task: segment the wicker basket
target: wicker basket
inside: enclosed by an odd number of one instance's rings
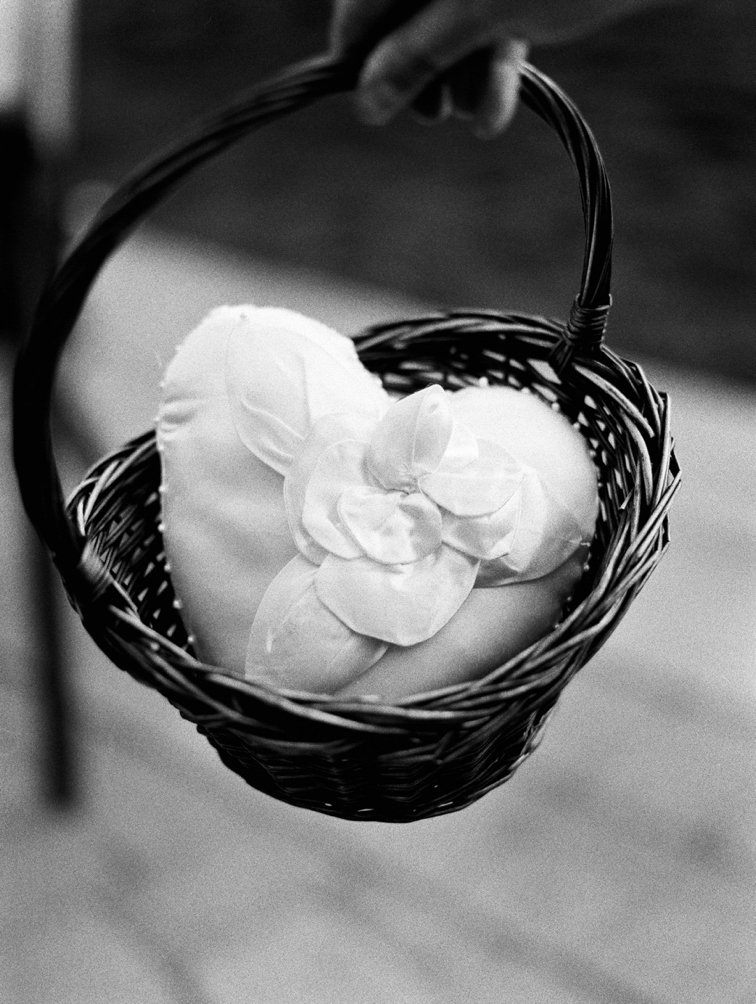
[[[108,202],[44,292],[29,342],[17,365],[14,408],[15,460],[26,510],[53,555],[70,598],[90,634],[115,664],[165,696],[215,747],[224,763],[257,789],[286,802],[345,818],[404,822],[458,810],[505,781],[537,745],[561,690],[605,641],[651,573],[668,545],[667,511],[680,478],[671,443],[666,396],[652,389],[639,366],[616,357],[602,345],[609,304],[612,223],[609,187],[595,141],[575,107],[554,84],[530,66],[522,77],[522,101],[556,131],[578,171],[586,228],[586,246],[581,285],[567,322],[487,311],[443,313],[375,327],[355,338],[362,361],[390,387],[408,393],[435,381],[452,390],[485,381],[533,393],[564,413],[590,444],[600,476],[600,517],[586,572],[564,618],[551,633],[479,681],[419,695],[387,706],[370,699],[340,699],[263,687],[196,660],[165,565],[160,518],[160,468],[152,431],[99,462],[65,507],[51,447],[50,406],[56,362],[99,269],[132,228],[192,169],[267,121],[354,86],[359,66],[322,58],[295,66],[242,98],[133,177]]]

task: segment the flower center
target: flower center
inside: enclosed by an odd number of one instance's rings
[[[405,564],[415,562],[434,552],[441,544],[442,518],[438,508],[420,492],[385,491],[368,485],[347,487],[340,496],[337,508],[340,520],[367,556],[382,564]]]

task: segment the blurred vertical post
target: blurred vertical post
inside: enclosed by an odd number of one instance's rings
[[[0,336],[16,351],[25,338],[40,289],[54,267],[62,245],[62,177],[73,140],[74,18],[74,0],[0,0],[0,268],[7,279],[0,286]],[[40,747],[44,794],[49,802],[60,807],[72,804],[75,792],[70,699],[67,686],[57,584],[48,554],[30,527],[28,531],[28,581],[25,585],[30,599],[37,700],[41,737]]]

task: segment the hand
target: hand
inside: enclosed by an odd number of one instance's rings
[[[529,45],[551,44],[579,39],[624,14],[655,4],[652,0],[452,0],[335,0],[331,29],[332,46],[338,54],[361,52],[366,55],[356,97],[358,114],[368,124],[383,124],[407,106],[427,122],[439,122],[452,115],[470,120],[473,131],[482,138],[497,135],[508,125],[516,109],[521,64],[527,57]]]

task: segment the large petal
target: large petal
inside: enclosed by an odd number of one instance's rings
[[[450,513],[444,513],[442,536],[444,542],[473,557],[486,561],[503,556],[511,549],[519,523],[521,509],[522,493],[518,490],[505,504],[493,513],[475,518],[458,517]]]
[[[494,589],[474,588],[452,619],[434,636],[421,644],[407,648],[392,646],[374,666],[336,693],[338,698],[359,695],[379,695],[382,701],[389,703],[408,696],[479,679],[547,634],[560,619],[565,602],[581,578],[582,566],[575,555],[562,566],[540,580],[517,583]]]
[[[379,423],[371,440],[368,461],[371,472],[385,489],[412,492],[416,489],[417,478],[436,469],[440,463],[450,443],[454,425],[447,393],[438,385],[432,385],[392,404]]]
[[[442,471],[453,471],[465,466],[475,460],[479,454],[479,446],[477,438],[468,428],[458,421],[454,420],[451,438],[440,463],[436,469]]]
[[[240,439],[250,451],[284,476],[314,422],[325,414],[347,412],[364,415],[376,420],[385,412],[390,400],[379,382],[360,363],[351,340],[317,322],[284,308],[238,308],[238,322],[229,336],[225,372],[226,390],[233,421]]]
[[[318,564],[326,557],[327,549],[316,542],[303,523],[303,516],[307,486],[324,451],[339,442],[350,441],[367,445],[376,423],[366,416],[346,414],[331,414],[316,421],[296,457],[284,482],[284,499],[291,532],[300,551],[312,561]],[[341,541],[341,547],[348,547],[347,542]]]
[[[317,571],[316,584],[318,596],[338,618],[355,631],[398,645],[412,645],[431,637],[453,616],[473,587],[479,565],[478,561],[442,544],[436,552],[413,564],[385,566],[364,557],[350,561],[329,555]]]
[[[523,475],[522,466],[507,450],[490,441],[480,440],[478,444],[479,457],[463,467],[451,470],[437,470],[421,477],[418,482],[421,490],[443,508],[457,516],[468,517],[482,516],[495,512],[509,500],[519,488]]]
[[[315,587],[317,568],[300,555],[288,563],[270,584],[257,611],[250,634],[245,671],[246,677],[260,679],[280,687],[322,693],[329,693],[345,685],[372,666],[386,652],[387,644],[352,631],[319,600]]]
[[[365,460],[366,444],[353,440],[344,440],[328,447],[320,454],[305,490],[304,506],[302,512],[302,525],[316,543],[329,552],[347,559],[356,558],[364,553],[342,522],[338,509],[338,501],[346,489],[363,486],[367,483]]]
[[[441,544],[442,519],[438,508],[420,493],[407,494],[399,492],[391,492],[368,486],[346,488],[340,497],[337,509],[342,522],[367,556],[383,564],[391,565],[418,561],[435,551]]]
[[[574,514],[585,535],[590,536],[594,531],[598,506],[596,471],[585,440],[562,414],[554,410],[535,395],[506,387],[470,388],[453,393],[451,405],[456,421],[461,422],[480,439],[489,439],[504,447],[525,466],[535,469],[554,496]]]
[[[520,519],[511,548],[504,556],[482,564],[476,585],[481,586],[498,586],[512,582],[532,580],[546,575],[563,564],[578,548],[590,542],[590,535],[586,537],[572,512],[558,500],[533,469],[526,469],[521,488],[522,498]]]

